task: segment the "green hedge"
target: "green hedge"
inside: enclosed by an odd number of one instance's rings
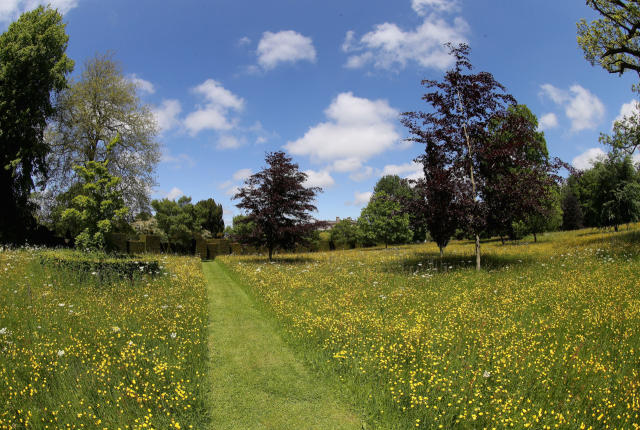
[[[110,281],[124,279],[132,280],[141,278],[145,276],[150,276],[154,277],[162,273],[160,263],[156,260],[121,258],[103,255],[93,254],[84,254],[77,252],[46,252],[41,254],[40,259],[40,263],[44,266],[51,268],[70,271],[81,277],[93,277],[100,281]]]

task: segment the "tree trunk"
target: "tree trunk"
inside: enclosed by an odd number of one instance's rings
[[[385,249],[388,248],[388,245],[385,241]]]
[[[476,234],[475,236],[476,244],[475,242],[476,258],[476,269],[477,271],[481,270],[481,262],[480,245],[480,241],[479,234]]]
[[[444,247],[439,247],[440,253],[440,258],[442,261],[444,254]]]
[[[534,239],[534,243],[537,243],[537,236],[536,232],[533,233]]]
[[[272,245],[271,247],[270,245],[268,249],[269,255],[269,261],[272,261],[273,249]]]
[[[503,236],[501,235],[500,234],[500,239],[503,246],[505,244],[505,240]]]
[[[619,231],[617,223],[615,226],[614,224],[614,231],[617,232]]]

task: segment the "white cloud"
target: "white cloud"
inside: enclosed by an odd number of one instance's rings
[[[247,168],[243,169],[241,169],[237,171],[233,174],[233,180],[238,181],[243,181],[248,178],[252,175],[252,170]]]
[[[598,148],[591,148],[579,155],[574,158],[573,159],[571,164],[577,169],[581,170],[585,170],[590,168],[593,166],[594,162],[602,158],[606,157],[605,153],[602,149]]]
[[[358,182],[365,180],[369,178],[373,175],[374,171],[373,167],[368,166],[364,166],[353,173],[348,177],[352,180]]]
[[[176,187],[173,187],[169,193],[167,193],[166,198],[170,200],[174,200],[183,195],[184,195],[183,191]]]
[[[452,21],[444,19],[440,14],[444,12],[451,12],[458,9],[458,2],[449,0],[412,0],[412,7],[419,15],[424,16],[423,23],[415,29],[406,31],[400,28],[397,24],[388,22],[376,25],[373,30],[365,34],[357,41],[354,31],[347,31],[342,47],[343,51],[352,54],[348,57],[345,67],[350,68],[359,68],[371,63],[375,68],[384,69],[404,69],[409,62],[414,62],[423,67],[428,68],[445,69],[452,64],[454,60],[448,53],[448,48],[442,45],[448,42],[455,44],[466,42],[466,35],[469,31],[469,24],[461,17],[455,17]]]
[[[233,149],[238,148],[243,145],[243,141],[234,136],[228,135],[221,135],[216,146],[217,149]]]
[[[281,63],[294,63],[298,61],[305,61],[316,62],[316,52],[311,38],[302,35],[291,30],[274,33],[268,31],[264,33],[258,45],[257,52],[259,65],[265,70],[269,70],[274,68]]]
[[[621,107],[619,114],[614,121],[615,122],[624,120],[626,118],[636,115],[636,116],[640,114],[640,104],[637,100],[633,100],[628,103],[624,103]]]
[[[384,166],[381,176],[392,175],[396,175],[408,179],[416,180],[420,178],[424,178],[424,174],[423,165],[419,163],[413,162],[398,165],[392,164]]]
[[[163,101],[159,107],[153,107],[152,112],[155,118],[158,129],[161,133],[169,130],[179,125],[180,122],[178,116],[181,112],[182,109],[179,101],[174,99],[163,100]]]
[[[150,82],[137,76],[136,74],[132,74],[128,76],[129,81],[135,85],[139,91],[149,94],[155,93],[154,85]]]
[[[234,127],[234,122],[228,118],[230,111],[241,111],[244,107],[244,100],[223,87],[220,83],[210,78],[193,89],[194,93],[203,97],[207,103],[185,117],[184,125],[192,136],[203,130],[215,130],[220,131],[229,130]]]
[[[251,44],[251,40],[249,37],[245,36],[238,40],[238,45],[241,46],[245,46]]]
[[[600,123],[604,116],[605,108],[599,98],[586,89],[579,85],[572,85],[568,91],[557,88],[550,84],[545,84],[541,86],[543,94],[549,97],[555,103],[564,107],[566,116],[571,120],[571,130],[575,132],[587,129],[594,129]]]
[[[18,19],[21,14],[35,8],[40,5],[46,6],[48,3],[53,9],[57,9],[60,13],[64,15],[72,9],[78,6],[79,0],[0,0],[0,22],[8,22]]]
[[[340,93],[325,111],[328,121],[320,123],[310,128],[301,139],[289,142],[284,146],[289,152],[295,155],[307,155],[315,162],[332,162],[335,169],[339,171],[348,171],[357,169],[368,159],[395,147],[400,137],[396,129],[396,124],[398,113],[395,109],[391,108],[386,100],[372,100],[357,97],[350,93]]]
[[[557,116],[553,113],[548,113],[540,117],[538,128],[543,131],[546,130],[554,128],[558,126],[558,120]]]
[[[358,206],[363,206],[367,204],[373,195],[373,193],[371,192],[356,192],[358,191],[354,192],[354,201],[348,202],[346,202],[347,205]]]
[[[431,11],[445,12],[449,12],[459,10],[460,5],[458,0],[412,0],[412,8],[417,14],[422,16],[426,15]]]
[[[187,154],[183,153],[175,155],[171,155],[169,151],[164,151],[161,156],[161,163],[172,164],[176,167],[180,168],[184,166],[190,167],[194,167],[196,163],[195,162],[192,157]]]
[[[304,184],[305,187],[319,187],[324,188],[333,186],[336,183],[327,170],[321,171],[307,170],[303,172],[308,176]]]

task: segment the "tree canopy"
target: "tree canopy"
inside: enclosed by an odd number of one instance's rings
[[[589,23],[584,18],[577,23],[578,37],[578,43],[583,50],[586,58],[592,65],[598,64],[610,73],[622,74],[629,70],[635,71],[640,77],[640,4],[634,0],[587,0],[586,4],[599,13],[602,17]]]
[[[52,177],[49,186],[55,195],[68,191],[77,180],[72,166],[93,161],[104,161],[107,156],[107,144],[117,135],[121,136],[118,144],[110,151],[109,173],[123,178],[119,186],[127,204],[133,210],[132,214],[149,210],[150,188],[155,184],[155,169],[160,159],[159,145],[156,140],[157,126],[149,106],[141,104],[136,92],[136,85],[124,76],[120,64],[113,59],[112,54],[96,55],[86,62],[80,79],[59,95],[57,111],[51,128],[47,136],[52,150],[47,160],[52,169]]]
[[[397,244],[409,242],[412,238],[412,233],[409,227],[409,217],[408,213],[403,212],[401,204],[395,199],[390,196],[384,191],[379,191],[373,195],[370,201],[362,210],[357,222],[359,240],[364,243],[384,243],[386,248],[389,244]]]
[[[4,204],[0,224],[0,242],[16,242],[22,240],[32,218],[33,208],[29,201],[30,192],[35,188],[34,177],[39,176],[44,182],[48,174],[46,159],[49,148],[43,137],[47,122],[54,112],[53,97],[67,86],[67,75],[72,71],[74,62],[65,55],[68,39],[61,15],[54,9],[40,7],[25,13],[0,36],[0,200]]]
[[[273,259],[273,252],[275,248],[292,249],[298,243],[303,243],[316,226],[310,213],[317,210],[314,202],[317,193],[323,191],[318,187],[304,187],[307,175],[299,170],[298,166],[282,151],[267,153],[265,160],[268,165],[259,172],[251,176],[244,181],[244,185],[233,198],[240,201],[236,206],[246,212],[248,222],[253,222],[255,227],[249,239],[253,243],[260,246],[266,246],[269,253],[269,260]]]

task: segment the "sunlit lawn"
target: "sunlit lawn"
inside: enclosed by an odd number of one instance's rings
[[[475,273],[472,243],[455,242],[447,246],[445,259],[441,262],[434,244],[299,255],[279,256],[273,265],[261,257],[222,257],[222,261],[246,284],[248,289],[279,322],[289,342],[319,371],[334,375],[353,391],[353,402],[367,406],[369,423],[382,428],[528,428],[635,428],[640,421],[640,232],[636,228],[618,233],[589,230],[544,235],[539,243],[501,244],[495,241],[483,244],[485,271]]]
[[[37,250],[0,251],[0,428],[190,428],[201,428],[205,420],[205,391],[201,384],[206,367],[206,304],[205,283],[198,259],[160,256],[163,275],[132,282],[100,283],[98,275],[83,280],[74,273],[41,267]]]

